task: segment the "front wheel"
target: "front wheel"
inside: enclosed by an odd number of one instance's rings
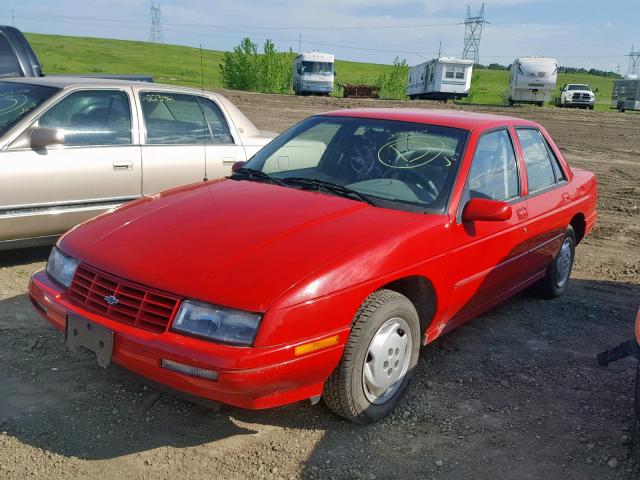
[[[420,326],[417,312],[411,301],[403,295],[394,291],[383,289],[371,294],[363,303],[356,314],[352,328],[341,362],[324,384],[323,398],[328,407],[337,414],[351,421],[364,424],[378,421],[391,413],[406,389],[413,374],[418,359],[420,343]]]
[[[572,227],[568,225],[560,250],[552,262],[548,267],[545,275],[535,286],[535,290],[542,298],[555,298],[563,294],[567,289],[575,255],[575,234]]]

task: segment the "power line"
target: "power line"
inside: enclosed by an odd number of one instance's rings
[[[628,53],[629,60],[629,64],[627,72],[627,76],[637,76],[640,72],[640,50],[635,51],[633,45],[629,54]]]
[[[467,6],[467,14],[464,22],[465,28],[464,46],[462,56],[463,59],[473,60],[475,64],[479,64],[479,53],[480,43],[483,27],[486,22],[484,19],[484,11],[485,5],[483,3],[479,13],[477,16],[471,16],[470,5]]]
[[[151,3],[150,11],[151,15],[151,19],[150,40],[154,45],[158,44],[163,45],[164,43],[162,28],[161,19],[161,11],[159,6],[155,6],[154,3]]]

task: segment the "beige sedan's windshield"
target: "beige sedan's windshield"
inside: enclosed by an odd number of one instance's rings
[[[0,135],[4,135],[10,128],[18,122],[31,111],[39,106],[57,92],[57,88],[9,82],[0,82]]]

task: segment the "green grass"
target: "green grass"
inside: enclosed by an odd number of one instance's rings
[[[151,75],[160,83],[199,87],[201,82],[200,49],[173,45],[155,46],[147,42],[35,34],[25,34],[43,65],[44,73],[66,74],[77,73],[118,73]],[[474,103],[485,104],[504,104],[504,93],[508,88],[509,71],[480,70],[479,90]],[[366,79],[372,79],[381,74],[392,70],[393,66],[337,60],[335,68],[337,73],[336,78],[337,83],[358,83]],[[587,83],[598,89],[596,109],[603,110],[608,109],[612,91],[613,79],[585,74],[559,74],[558,79],[558,89],[565,83]],[[204,88],[222,88],[218,67],[224,52],[203,50]]]

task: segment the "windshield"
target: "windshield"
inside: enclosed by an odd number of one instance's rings
[[[302,73],[313,74],[331,74],[333,71],[333,63],[328,62],[324,62],[302,61]]]
[[[460,129],[416,123],[360,118],[316,116],[304,121],[287,131],[258,152],[244,167],[260,171],[279,181],[285,179],[283,189],[290,184],[286,179],[305,179],[331,183],[347,188],[365,196],[378,206],[421,211],[443,211],[447,203],[453,181],[459,166],[468,132]]]
[[[0,82],[0,135],[4,135],[9,129],[23,118],[30,112],[52,96],[59,90],[57,88],[10,82]]]
[[[568,88],[568,90],[586,90],[590,91],[591,89],[592,88],[588,85],[569,85]]]

